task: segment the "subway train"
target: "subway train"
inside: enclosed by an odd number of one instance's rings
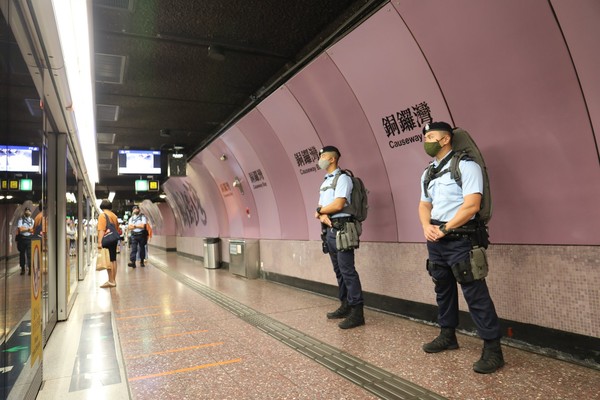
[[[167,0],[0,0],[0,98],[0,250],[2,333],[0,399],[102,398],[106,399],[600,399],[600,159],[599,0],[478,1],[474,0],[203,1]],[[460,165],[475,165],[479,175],[437,177],[433,194],[422,181],[432,168],[443,169],[442,155],[457,154],[458,132],[467,132],[475,144]],[[458,248],[453,243],[465,243],[467,281],[452,269],[462,263],[439,261]],[[461,217],[435,218],[432,212],[455,201]],[[349,209],[362,182],[365,219]],[[490,243],[472,242],[471,219]],[[485,256],[487,272],[472,277],[478,267],[474,253]],[[358,230],[353,246],[341,239],[351,227]],[[484,224],[480,215],[484,197],[491,217]],[[116,244],[101,244],[106,233],[114,233]],[[485,163],[472,157],[476,146]]]

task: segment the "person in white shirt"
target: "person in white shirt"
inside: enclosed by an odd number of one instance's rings
[[[140,213],[140,208],[135,204],[132,209],[132,216],[129,220],[128,229],[131,235],[130,237],[131,243],[130,261],[128,264],[129,267],[136,268],[136,258],[139,250],[140,266],[145,267],[144,261],[146,257],[145,251],[148,237],[148,231],[146,227],[147,221],[146,217]]]

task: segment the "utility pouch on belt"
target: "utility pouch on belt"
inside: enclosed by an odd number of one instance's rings
[[[322,250],[324,254],[328,254],[329,252],[328,246],[326,238],[327,230],[327,226],[323,224],[321,224],[321,230]]]
[[[359,247],[359,236],[354,222],[345,222],[342,229],[337,230],[336,235],[336,246],[338,251],[342,251],[351,250]]]
[[[468,283],[485,278],[488,273],[488,266],[485,248],[477,247],[471,250],[469,259],[453,265],[451,267],[453,273],[458,283]]]
[[[476,280],[484,279],[488,274],[488,264],[486,252],[485,248],[481,247],[476,247],[471,250],[470,257],[471,266],[473,277]]]
[[[486,226],[482,225],[478,226],[473,235],[471,235],[472,243],[474,247],[477,246],[487,249],[490,243],[489,238],[489,233]]]

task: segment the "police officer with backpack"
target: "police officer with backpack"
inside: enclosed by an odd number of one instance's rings
[[[351,195],[353,187],[352,179],[341,171],[338,165],[340,154],[339,150],[333,146],[326,146],[320,150],[320,157],[318,162],[319,168],[326,171],[325,179],[320,188],[320,194],[318,206],[314,217],[320,220],[324,233],[324,250],[329,253],[338,284],[338,297],[342,303],[337,310],[326,314],[328,319],[345,319],[337,325],[342,329],[348,329],[360,326],[365,324],[363,312],[363,299],[362,288],[359,276],[355,268],[354,248],[339,248],[340,238],[347,233],[347,225],[353,223],[353,216],[343,210],[351,200]],[[331,184],[336,180],[335,187]]]
[[[427,243],[428,252],[427,269],[435,285],[436,300],[438,305],[438,322],[441,327],[441,333],[434,340],[423,345],[423,350],[429,354],[459,348],[455,331],[459,321],[458,295],[457,282],[461,287],[462,291],[478,333],[484,342],[481,358],[473,364],[474,371],[480,373],[493,373],[504,365],[504,361],[500,341],[502,335],[497,314],[485,280],[485,274],[480,274],[479,261],[472,256],[481,253],[488,243],[478,242],[482,236],[478,230],[477,214],[480,209],[483,192],[483,177],[481,168],[476,162],[468,160],[459,161],[459,167],[462,177],[460,186],[449,172],[454,153],[452,148],[453,130],[447,122],[433,122],[426,125],[423,130],[425,152],[433,158],[432,168],[428,168],[421,177],[421,197],[419,205],[419,216]]]

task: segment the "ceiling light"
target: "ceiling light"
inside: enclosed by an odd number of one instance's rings
[[[72,101],[72,109],[76,123],[76,130],[82,152],[85,165],[84,172],[88,175],[91,185],[98,182],[98,168],[96,144],[96,128],[94,116],[95,107],[93,94],[92,55],[91,27],[89,24],[91,13],[88,8],[92,2],[74,0],[66,1],[53,0],[52,3],[55,15],[67,76],[68,84]]]
[[[164,199],[168,196],[164,193],[162,193],[158,196],[162,199]]]
[[[115,192],[109,192],[108,199],[111,203],[112,203],[116,194]]]

